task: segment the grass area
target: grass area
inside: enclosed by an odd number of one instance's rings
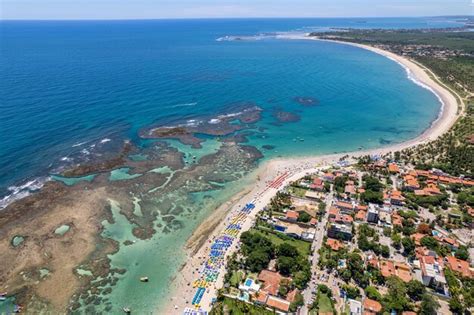
[[[257,306],[233,299],[227,297],[223,297],[221,301],[216,302],[209,314],[212,315],[245,315],[273,315],[274,313],[262,307]]]
[[[327,294],[319,293],[318,302],[318,312],[322,313],[333,312],[335,312],[334,311],[331,300],[328,296]]]
[[[238,287],[243,278],[244,275],[242,271],[234,271],[230,279],[230,284],[235,287]]]
[[[290,193],[295,196],[297,197],[304,198],[307,191],[307,190],[302,188],[296,187],[290,187]]]
[[[251,229],[250,232],[259,234],[268,238],[273,244],[278,246],[283,243],[287,243],[297,248],[300,254],[305,257],[310,254],[310,243],[301,240],[297,240],[278,232],[270,231],[262,231],[259,229]]]

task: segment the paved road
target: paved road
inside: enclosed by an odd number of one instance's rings
[[[313,294],[312,292],[316,290],[317,284],[317,280],[315,274],[319,269],[318,266],[319,256],[318,252],[322,245],[322,243],[326,229],[325,228],[328,220],[329,210],[332,203],[333,197],[333,193],[328,194],[325,200],[326,206],[326,212],[320,223],[318,223],[318,227],[316,233],[315,238],[312,244],[312,250],[313,254],[312,259],[312,266],[311,270],[312,274],[312,277],[307,288],[303,292],[302,294],[304,298],[305,304],[300,310],[299,313],[301,315],[305,315],[309,313],[307,305],[313,303]]]

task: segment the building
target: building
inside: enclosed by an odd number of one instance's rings
[[[396,276],[406,283],[412,280],[411,270],[410,266],[404,263],[400,262],[396,262],[388,260],[381,260],[377,262],[377,267],[380,271],[383,277],[387,278],[392,276]]]
[[[299,214],[298,212],[292,210],[288,210],[286,213],[286,220],[292,222],[296,222],[298,220]]]
[[[340,212],[347,213],[351,214],[354,208],[354,205],[350,202],[341,201],[337,201],[334,205],[342,211]]]
[[[309,188],[320,192],[324,191],[324,181],[320,178],[315,178]]]
[[[380,313],[382,309],[382,305],[377,301],[367,298],[365,298],[363,304],[364,315],[365,314],[376,314]]]
[[[362,315],[362,309],[363,311],[362,303],[359,301],[351,299],[348,300],[349,305],[350,315]]]
[[[367,222],[372,223],[373,223],[377,224],[379,220],[379,210],[374,206],[376,205],[370,204],[369,207],[367,218]]]
[[[334,238],[335,239],[339,239],[347,241],[351,240],[353,235],[352,234],[352,227],[346,225],[334,223],[332,224],[331,224],[327,232],[328,237]]]
[[[344,244],[338,240],[336,239],[327,238],[326,245],[332,249],[334,251],[338,251],[344,247]]]
[[[413,264],[417,269],[415,272],[415,277],[426,286],[434,289],[439,292],[446,294],[447,292],[446,283],[446,279],[443,272],[444,264],[442,258],[433,253],[432,255],[425,255],[417,254],[417,260],[414,261]]]
[[[474,269],[470,267],[469,263],[467,261],[461,260],[453,256],[447,256],[446,259],[446,266],[452,270],[452,271],[457,272],[463,276],[464,277],[469,278],[473,278],[474,276]]]

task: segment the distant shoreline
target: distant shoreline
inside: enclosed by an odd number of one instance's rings
[[[455,96],[444,87],[434,80],[418,65],[409,59],[381,49],[366,45],[340,41],[328,40],[299,36],[292,36],[287,39],[312,40],[317,40],[349,45],[368,50],[388,58],[404,67],[415,82],[432,91],[442,103],[438,116],[424,132],[413,139],[381,148],[317,156],[281,158],[276,158],[262,163],[254,173],[256,179],[251,191],[241,196],[240,200],[229,202],[217,210],[196,229],[190,239],[198,238],[211,240],[219,234],[225,227],[230,217],[246,203],[255,200],[256,206],[243,225],[241,232],[250,228],[257,214],[270,200],[277,191],[273,189],[266,189],[267,184],[274,178],[286,172],[291,175],[282,183],[282,187],[288,183],[315,171],[319,168],[329,166],[344,156],[358,157],[366,155],[383,155],[391,152],[398,151],[432,141],[444,134],[453,126],[461,114],[458,110],[458,104]],[[209,251],[208,242],[202,242],[200,248],[193,248],[188,240],[188,259],[171,286],[171,298],[165,307],[159,311],[164,311],[168,314],[182,314],[185,307],[193,307],[190,303],[196,290],[190,284],[197,279],[197,271]],[[203,309],[209,311],[212,298],[216,296],[217,290],[222,287],[225,269],[222,269],[214,285],[209,288],[209,292],[205,293],[201,303]],[[227,252],[226,257],[230,256],[237,249],[236,242]],[[220,224],[214,224],[217,218],[221,219]],[[215,226],[212,232],[207,227]]]

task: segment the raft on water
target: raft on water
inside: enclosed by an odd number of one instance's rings
[[[145,276],[146,277],[141,277],[140,280],[142,282],[148,282],[149,280],[149,278]]]

